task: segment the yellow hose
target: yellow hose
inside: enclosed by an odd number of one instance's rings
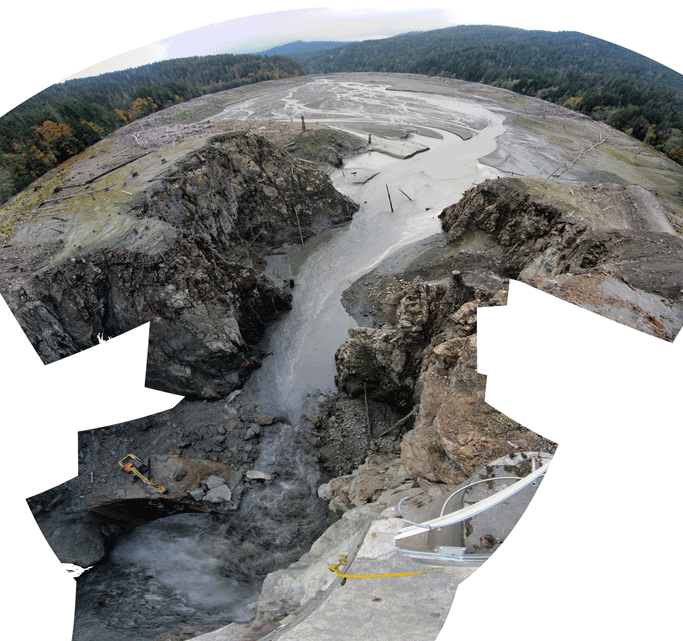
[[[423,573],[422,571],[399,573],[375,574],[363,574],[355,575],[342,573],[339,569],[339,565],[347,565],[347,555],[340,555],[340,562],[329,566],[329,570],[334,572],[339,576],[343,578],[373,578],[396,577],[415,575],[419,575]]]

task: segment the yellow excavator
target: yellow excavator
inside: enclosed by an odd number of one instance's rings
[[[128,454],[118,462],[119,466],[134,477],[133,479],[138,478],[144,483],[156,489],[160,493],[166,493],[166,488],[156,484],[143,475],[149,471],[149,466],[145,464],[142,460],[133,454]]]

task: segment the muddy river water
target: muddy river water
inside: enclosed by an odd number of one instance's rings
[[[250,389],[260,391],[261,403],[296,420],[304,409],[305,399],[319,390],[328,391],[334,387],[334,352],[346,340],[348,328],[356,324],[340,305],[341,292],[397,249],[440,232],[438,216],[442,209],[458,200],[467,187],[501,174],[479,160],[495,150],[497,137],[504,131],[503,116],[471,101],[451,96],[395,90],[387,84],[367,84],[322,78],[301,86],[285,88],[226,108],[219,117],[227,119],[256,119],[297,120],[303,115],[307,123],[318,122],[364,137],[371,136],[376,150],[348,159],[343,167],[330,173],[335,187],[361,206],[349,225],[325,237],[324,242],[309,242],[293,258],[296,280],[292,311],[281,318],[270,331],[265,348],[273,352],[249,382]]]
[[[292,424],[262,441],[256,467],[267,472],[288,467],[281,457],[291,458],[289,486],[273,484],[268,494],[246,496],[263,515],[281,505],[281,495],[298,485],[302,494],[316,498],[318,476],[315,458],[287,452],[299,436],[292,433],[308,401],[334,388],[334,352],[347,337],[347,329],[356,324],[339,302],[345,288],[396,250],[440,232],[438,215],[443,208],[457,201],[469,186],[500,174],[479,160],[496,149],[496,139],[504,130],[504,116],[470,100],[438,94],[395,90],[387,84],[352,82],[322,78],[304,84],[283,86],[226,107],[215,119],[284,120],[320,122],[364,137],[372,136],[373,150],[349,159],[331,174],[335,187],[361,206],[351,223],[291,250],[296,286],[293,291],[293,308],[271,327],[262,347],[272,352],[248,382],[243,395],[275,416],[288,416]],[[258,596],[259,584],[239,584],[219,571],[227,551],[221,541],[221,532],[207,515],[184,514],[155,521],[122,538],[112,552],[110,562],[79,583],[80,612],[76,616],[76,641],[120,639],[111,630],[153,640],[158,632],[191,625],[198,631],[250,617],[246,605]],[[104,622],[103,613],[112,593],[118,596],[116,620]]]

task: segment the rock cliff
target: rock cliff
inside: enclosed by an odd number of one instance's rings
[[[473,188],[440,215],[445,235],[418,244],[388,260],[355,283],[344,294],[345,306],[363,326],[349,330],[349,338],[336,352],[340,398],[320,421],[330,448],[341,435],[365,436],[369,454],[364,461],[320,486],[319,493],[342,518],[325,532],[300,562],[268,576],[258,602],[256,620],[247,626],[233,624],[220,639],[248,639],[253,631],[292,612],[283,623],[294,626],[309,613],[305,602],[326,577],[320,558],[351,549],[350,537],[363,535],[370,522],[395,515],[397,501],[404,499],[409,511],[430,505],[498,457],[526,451],[554,452],[555,444],[524,428],[484,403],[485,378],[476,372],[477,310],[480,306],[505,305],[509,278],[525,281],[577,305],[668,341],[674,338],[683,325],[683,242],[658,201],[642,188],[595,184],[572,186],[537,178],[491,180]],[[378,416],[377,407],[388,404],[404,416],[393,424]],[[530,462],[524,462],[510,470],[524,477],[530,470]],[[373,410],[363,416],[363,404]]]
[[[193,397],[172,412],[80,435],[78,478],[29,501],[41,528],[60,559],[86,565],[99,562],[117,537],[140,522],[179,512],[209,512],[224,525],[230,556],[223,569],[247,582],[280,568],[265,580],[254,625],[244,631],[244,638],[258,638],[330,582],[328,566],[379,513],[392,508],[407,493],[416,506],[437,499],[492,460],[514,451],[554,451],[554,445],[484,404],[485,379],[476,372],[476,308],[505,304],[508,279],[519,279],[590,310],[670,341],[683,326],[683,253],[679,215],[672,216],[648,190],[631,185],[573,184],[534,178],[499,179],[474,187],[441,214],[444,234],[412,247],[362,278],[345,293],[344,302],[360,323],[337,353],[339,395],[328,399],[308,420],[319,428],[302,435],[279,417],[265,416],[235,393],[262,356],[254,346],[268,321],[290,305],[289,279],[275,274],[270,261],[311,235],[349,219],[356,205],[336,192],[315,163],[338,164],[340,157],[360,146],[349,137],[311,124],[306,132],[286,123],[179,123],[170,110],[124,128],[45,177],[0,210],[2,292],[46,363],[151,320],[148,385]],[[163,496],[127,476],[115,463],[131,450],[150,460],[151,478],[167,486]],[[317,455],[329,474],[320,488],[301,485],[300,459]],[[344,514],[299,562],[286,569],[316,539],[328,518],[327,505],[316,498],[315,489],[337,515]],[[504,144],[498,163],[510,169]],[[277,461],[261,454],[277,450]]]
[[[80,434],[78,477],[29,501],[41,529],[60,560],[86,567],[104,560],[114,539],[148,520],[184,512],[206,512],[227,520],[240,509],[239,522],[257,524],[267,506],[252,498],[243,505],[244,497],[268,492],[274,476],[255,467],[262,440],[276,439],[291,426],[248,406],[237,413],[236,393],[264,355],[255,347],[269,322],[290,306],[292,283],[280,264],[276,273],[270,266],[310,236],[349,220],[358,207],[335,190],[323,166],[360,144],[353,137],[314,125],[304,131],[288,123],[164,124],[164,113],[122,129],[47,175],[0,210],[4,240],[0,270],[3,295],[44,362],[51,362],[150,321],[147,385],[189,397],[171,412]],[[245,541],[239,526],[232,531],[235,575],[262,575],[299,556],[326,519],[325,507],[312,490],[304,495],[286,481],[292,473],[282,460],[275,476],[285,481],[279,495],[281,544],[274,546],[268,530]],[[116,462],[133,451],[149,464],[149,477],[165,487],[164,494],[123,472]],[[286,443],[298,453],[309,446],[293,434]],[[310,533],[299,525],[303,509],[311,518]],[[218,404],[202,401],[228,398]]]
[[[351,311],[365,310],[365,317],[375,320],[374,326],[351,328],[349,340],[337,350],[338,387],[352,397],[366,392],[370,398],[390,403],[405,413],[414,408],[415,424],[401,440],[401,461],[410,476],[447,484],[462,482],[487,462],[518,448],[553,451],[553,445],[484,404],[485,378],[476,372],[476,308],[505,304],[508,278],[515,278],[616,321],[666,340],[673,340],[683,324],[683,243],[655,198],[642,188],[600,185],[570,186],[539,178],[512,178],[488,181],[469,190],[459,202],[445,209],[440,215],[448,243],[437,239],[430,245],[413,250],[413,257],[396,269],[380,268],[357,282],[345,296]],[[339,479],[328,492],[337,505],[344,504],[351,490]]]
[[[151,320],[147,386],[196,398],[221,398],[240,387],[248,373],[259,364],[260,353],[250,348],[261,338],[266,323],[291,305],[286,285],[268,276],[265,255],[286,243],[296,244],[310,235],[350,219],[357,206],[334,189],[327,175],[309,161],[299,160],[245,127],[231,131],[224,125],[206,128],[195,126],[167,140],[153,139],[145,149],[144,132],[124,132],[99,144],[35,185],[34,190],[10,202],[3,212],[6,236],[1,270],[3,295],[43,360],[48,363],[96,344],[99,337],[109,338]],[[296,147],[297,132],[291,127],[287,145]],[[311,132],[306,132],[303,146],[310,146]]]

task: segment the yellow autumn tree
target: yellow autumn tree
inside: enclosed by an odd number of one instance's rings
[[[653,146],[655,146],[657,142],[656,127],[655,123],[648,126],[648,129],[644,139],[644,142]]]
[[[132,109],[130,113],[131,119],[136,119],[149,114],[156,110],[158,107],[151,97],[146,98],[138,98],[133,102]]]
[[[574,97],[576,96],[572,96],[566,100],[562,103],[562,105],[571,109],[577,109],[579,104],[583,100],[583,96]]]
[[[127,124],[129,122],[130,118],[128,113],[121,109],[117,108],[113,111]]]
[[[83,119],[80,120],[81,124],[85,125],[89,127],[96,133],[100,136],[103,136],[104,134],[102,127],[96,125],[95,123],[87,121]]]
[[[42,149],[34,144],[30,149],[31,155],[36,159],[42,162],[49,167],[53,167],[58,163],[57,158],[54,152],[50,149]]]
[[[674,128],[668,132],[665,138],[663,146],[663,151],[671,158],[678,163],[683,164],[683,132],[679,129]]]
[[[47,119],[41,126],[36,128],[36,130],[49,144],[57,144],[70,137],[73,137],[73,132],[68,125],[61,123],[56,123]]]
[[[78,142],[74,136],[73,132],[69,126],[63,123],[56,123],[47,119],[41,126],[34,128],[37,132],[48,144],[49,148],[49,152],[57,156],[67,157],[79,152]]]
[[[13,141],[12,146],[15,153],[12,155],[14,167],[13,172],[17,177],[25,174],[34,177],[41,175],[42,171],[55,166],[58,162],[57,157],[44,140],[41,140],[40,145],[22,141]]]

